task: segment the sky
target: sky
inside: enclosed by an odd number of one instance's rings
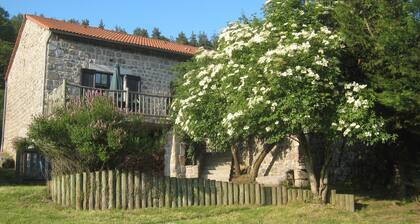
[[[32,14],[42,14],[46,17],[50,17],[58,19],[66,19],[74,18],[79,20],[88,19],[91,26],[97,26],[102,18],[106,29],[112,29],[117,25],[122,27],[131,34],[135,27],[147,28],[150,34],[153,27],[158,27],[164,36],[175,38],[181,30],[189,36],[193,30],[196,34],[200,31],[204,31],[210,36],[219,32],[230,22],[236,20],[243,14],[248,16],[253,15],[262,16],[261,8],[264,4],[264,0],[65,0],[0,0],[0,6],[7,10],[11,16],[21,13]]]

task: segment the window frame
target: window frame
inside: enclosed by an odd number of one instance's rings
[[[111,78],[113,74],[111,73],[100,71],[89,69],[82,69],[80,82],[82,86],[86,86],[86,84],[87,83],[83,83],[84,77],[86,75],[88,75],[92,76],[92,85],[94,86],[87,86],[88,87],[102,89],[110,89],[111,79]],[[106,84],[102,84],[102,80],[106,75]],[[99,84],[97,81],[97,76],[99,75],[101,80],[100,80]]]

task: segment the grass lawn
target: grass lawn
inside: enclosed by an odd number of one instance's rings
[[[112,211],[78,212],[72,209],[65,209],[50,202],[46,197],[46,191],[44,186],[34,185],[22,185],[0,184],[0,223],[57,223],[61,224],[72,223],[99,223],[103,224],[110,223],[227,223],[231,224],[236,223],[313,223],[420,223],[420,203],[409,203],[400,205],[395,201],[388,201],[362,200],[361,202],[366,205],[362,210],[352,213],[321,205],[297,203],[279,207],[269,206],[260,207],[248,206],[202,207],[196,207],[173,209],[157,209],[153,208],[129,211]],[[0,180],[5,177],[0,174]]]

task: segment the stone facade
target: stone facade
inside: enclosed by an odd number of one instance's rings
[[[171,70],[174,66],[182,60],[162,54],[148,54],[143,51],[109,45],[102,45],[92,42],[83,41],[65,36],[54,34],[48,43],[47,72],[47,83],[46,90],[51,91],[60,85],[63,79],[73,83],[80,84],[82,69],[90,69],[99,70],[103,69],[103,72],[113,72],[116,64],[119,63],[122,75],[129,75],[141,77],[142,84],[141,89],[143,93],[170,93],[170,83],[174,80],[175,76]]]
[[[51,32],[28,20],[25,25],[24,29],[21,34],[20,42],[11,67],[6,85],[5,110],[4,118],[2,150],[14,156],[15,156],[13,145],[14,139],[26,136],[28,126],[31,122],[34,115],[41,114],[43,110],[43,95],[45,70],[46,50],[46,45],[51,33]]]
[[[286,181],[288,178],[287,174],[293,174],[294,185],[298,187],[308,185],[307,176],[303,162],[300,154],[299,153],[299,143],[295,141],[290,139],[287,143],[270,152],[266,157],[262,163],[259,170],[258,177],[269,176],[279,181]],[[243,164],[247,166],[258,156],[259,152],[253,152],[251,153],[246,153],[243,155]]]

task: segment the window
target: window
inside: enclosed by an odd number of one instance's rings
[[[140,92],[141,90],[141,78],[136,76],[131,76],[127,75],[126,78],[126,86],[129,91]]]
[[[82,86],[94,87],[95,88],[109,89],[110,87],[110,82],[111,76],[112,74],[98,72],[93,70],[82,70],[82,78],[81,80]]]

